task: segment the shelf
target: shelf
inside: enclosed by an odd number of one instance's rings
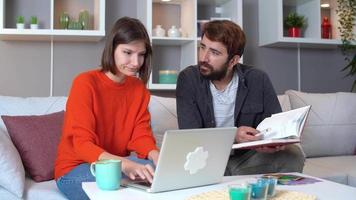
[[[337,48],[338,45],[341,45],[341,40],[333,39],[324,39],[304,38],[298,38],[286,37],[282,37],[276,41],[269,43],[268,43],[261,45],[260,43],[260,46],[269,47],[295,47],[314,48],[326,48],[324,49],[333,48]]]
[[[174,37],[152,37],[152,42],[154,45],[158,45],[177,46],[183,45],[189,42],[195,41],[194,38],[190,38]]]
[[[31,2],[24,0],[0,0],[0,14],[3,18],[0,22],[0,39],[3,40],[46,41],[52,40],[57,41],[93,41],[93,42],[101,40],[105,35],[105,0],[92,0],[88,1],[76,0],[50,0],[45,4],[40,0],[32,0]],[[89,30],[77,30],[59,29],[59,17],[62,12],[67,12],[72,18],[77,19],[77,16],[82,9],[88,10],[90,17]],[[23,29],[16,29],[14,19],[20,15],[25,16],[25,26],[28,26],[28,20],[30,16],[38,16],[39,24],[39,29],[31,29],[27,28]]]
[[[259,5],[259,46],[270,47],[285,47],[322,48],[335,48],[341,44],[340,34],[337,27],[338,21],[338,17],[336,13],[337,5],[337,1],[329,0],[330,6],[329,8],[321,8],[321,0],[271,0],[267,1],[263,0],[259,0],[258,7]],[[303,28],[302,37],[297,38],[287,37],[286,31],[283,26],[283,20],[290,12],[296,12],[297,14],[305,16],[307,20],[307,24],[306,28]],[[321,39],[321,25],[323,17],[327,17],[330,21],[332,29],[331,33],[332,37],[331,39]]]
[[[176,84],[163,84],[153,83],[149,83],[149,89],[154,90],[175,90],[176,88]]]
[[[94,41],[99,41],[105,36],[105,32],[93,30],[61,30],[39,29],[25,29],[21,30],[17,29],[2,29],[0,32],[0,40],[13,40],[32,41],[30,40],[37,41],[46,41],[50,40],[53,35],[54,41],[91,41],[96,42]]]

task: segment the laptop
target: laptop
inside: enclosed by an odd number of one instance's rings
[[[236,127],[226,127],[224,128],[185,129],[181,130],[167,130],[164,136],[162,145],[152,184],[145,181],[138,181],[126,179],[123,179],[121,184],[124,186],[132,187],[152,193],[174,190],[213,184],[221,182],[225,170],[237,129]]]

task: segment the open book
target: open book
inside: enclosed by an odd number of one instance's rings
[[[280,113],[274,114],[270,117],[266,118],[258,125],[256,129],[262,134],[262,140],[241,143],[235,144],[231,147],[234,149],[249,149],[256,148],[262,146],[274,146],[290,144],[295,143],[299,143],[301,134],[303,130],[306,120],[310,110],[311,106],[306,106],[300,108]]]

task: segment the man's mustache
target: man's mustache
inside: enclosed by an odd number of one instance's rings
[[[208,64],[208,63],[203,61],[199,61],[198,64],[199,68],[201,66],[203,66],[207,68],[212,71],[214,69],[212,65]]]

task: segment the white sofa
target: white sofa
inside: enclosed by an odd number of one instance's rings
[[[356,142],[356,103],[356,94],[350,93],[315,94],[292,91],[287,91],[285,95],[278,96],[284,111],[309,104],[313,106],[305,128],[302,139],[302,146],[306,154],[307,158],[306,164],[304,168],[305,173],[356,187],[356,158],[355,154]],[[0,199],[17,200],[22,198],[31,200],[46,199],[60,200],[65,198],[58,190],[54,180],[38,183],[25,176],[24,168],[21,161],[20,155],[11,141],[3,122],[0,117]],[[41,115],[64,110],[65,106],[66,98],[62,97],[30,98],[8,97],[0,96],[0,115]],[[149,108],[151,115],[152,128],[158,144],[160,147],[165,130],[170,129],[177,129],[176,102],[174,98],[169,98],[152,96]]]

